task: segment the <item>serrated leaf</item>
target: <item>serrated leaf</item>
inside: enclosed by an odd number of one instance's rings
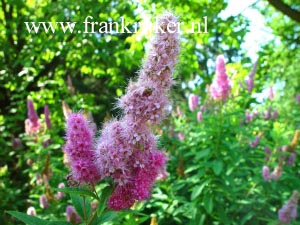
[[[87,189],[78,188],[74,188],[66,187],[64,188],[53,188],[53,190],[66,193],[71,194],[75,194],[84,196],[88,196],[93,198],[98,199],[96,195],[94,193]]]
[[[44,225],[48,223],[48,221],[38,218],[34,216],[31,216],[24,213],[13,211],[8,211],[6,212],[20,220],[26,224],[31,225]]]

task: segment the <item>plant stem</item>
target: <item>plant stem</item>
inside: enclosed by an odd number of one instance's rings
[[[88,221],[87,225],[91,225],[96,218],[97,216],[97,210],[95,210],[95,211],[89,222]]]
[[[86,207],[85,196],[83,196],[83,200],[84,210],[84,220],[86,223],[86,225],[87,225],[87,221],[86,212]]]

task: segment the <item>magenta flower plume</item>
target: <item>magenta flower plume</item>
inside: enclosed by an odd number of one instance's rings
[[[152,44],[152,47],[139,73],[137,80],[129,83],[126,94],[119,99],[117,106],[122,109],[124,113],[120,120],[115,120],[104,124],[101,134],[97,141],[96,150],[96,160],[99,173],[101,179],[108,177],[112,178],[114,182],[115,188],[112,194],[108,200],[108,206],[115,210],[120,210],[126,208],[130,208],[136,201],[140,201],[149,198],[153,186],[157,177],[164,172],[165,163],[167,159],[163,152],[157,149],[157,140],[151,130],[151,125],[157,124],[164,118],[168,104],[168,91],[173,83],[172,74],[179,50],[178,32],[172,32],[177,30],[177,18],[169,13],[165,13],[158,21],[159,29],[156,37]]]
[[[257,147],[260,141],[260,137],[258,135],[256,136],[254,141],[250,142],[250,146],[253,148]]]
[[[49,203],[47,198],[45,194],[44,194],[42,195],[41,195],[39,199],[40,207],[44,209],[49,208]]]
[[[72,223],[73,224],[80,223],[81,221],[81,219],[75,210],[73,206],[69,205],[66,208],[66,213],[67,221]]]
[[[262,170],[262,174],[265,181],[269,181],[271,179],[270,175],[270,171],[268,166],[263,166]]]
[[[300,94],[298,92],[296,95],[296,103],[299,104],[300,104]]]
[[[245,81],[247,86],[248,92],[251,93],[253,89],[254,85],[254,75],[255,75],[258,63],[258,59],[253,65],[252,70],[251,70],[249,75],[247,76]]]
[[[288,224],[293,220],[296,219],[297,213],[297,204],[299,196],[299,193],[295,190],[292,195],[288,201],[278,212],[278,217],[281,222]]]
[[[296,154],[297,153],[294,152],[290,153],[288,160],[286,164],[289,166],[292,166],[294,163],[296,158]]]
[[[67,128],[66,135],[66,143],[64,147],[64,150],[70,163],[72,172],[72,179],[78,182],[95,183],[100,179],[97,168],[94,161],[94,156],[95,151],[93,141],[93,133],[89,125],[89,124],[81,113],[74,113],[69,116],[67,121],[66,128]]]
[[[56,197],[57,200],[59,200],[63,198],[64,196],[64,192],[58,192],[55,197]],[[58,188],[65,188],[65,184],[63,183],[59,183]]]
[[[200,111],[198,111],[197,114],[197,121],[200,122],[203,120],[202,112]]]
[[[40,130],[40,124],[38,116],[36,110],[34,108],[33,101],[31,100],[27,100],[27,113],[28,117],[25,121],[25,132],[28,134],[32,134]]]
[[[197,95],[193,94],[192,94],[190,95],[189,96],[189,101],[188,99],[189,108],[192,112],[193,111],[197,108],[199,99]]]
[[[210,86],[210,95],[213,99],[220,100],[218,99],[225,101],[229,96],[230,91],[231,89],[230,85],[230,81],[226,72],[225,64],[225,60],[223,55],[219,55],[216,60],[216,75],[211,85]]]
[[[51,129],[52,127],[51,121],[49,115],[50,117],[50,113],[49,110],[48,105],[45,105],[44,108],[45,122],[48,129]]]

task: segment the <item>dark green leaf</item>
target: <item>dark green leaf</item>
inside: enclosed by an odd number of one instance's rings
[[[75,194],[85,196],[89,196],[93,198],[97,199],[97,197],[94,193],[87,189],[77,188],[73,188],[67,187],[65,188],[53,188],[53,190],[57,191],[71,194]]]
[[[28,215],[24,213],[13,211],[8,211],[6,212],[13,216],[25,223],[29,225],[44,225],[48,223],[48,221],[38,218],[37,217]]]

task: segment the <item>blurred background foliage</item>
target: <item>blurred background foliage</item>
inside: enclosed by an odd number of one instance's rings
[[[62,105],[63,100],[75,111],[82,110],[91,112],[99,130],[103,121],[119,115],[114,108],[115,99],[123,94],[128,81],[135,77],[147,49],[146,43],[152,36],[136,33],[103,34],[50,32],[28,33],[24,22],[77,22],[76,28],[84,30],[83,22],[87,16],[92,16],[91,21],[120,21],[120,17],[131,23],[154,18],[165,10],[172,10],[186,25],[193,21],[203,21],[203,17],[207,15],[208,33],[194,34],[183,33],[181,39],[181,51],[175,75],[176,84],[171,94],[173,109],[180,105],[184,111],[186,107],[187,96],[192,93],[199,95],[203,105],[207,97],[207,85],[211,83],[214,73],[214,61],[217,55],[224,54],[228,64],[228,70],[234,85],[233,90],[236,96],[224,110],[235,112],[239,118],[243,117],[244,110],[254,105],[266,109],[270,104],[280,112],[280,125],[269,124],[269,130],[282,128],[282,134],[277,130],[282,141],[274,144],[275,139],[269,140],[273,147],[289,143],[295,130],[299,128],[299,107],[294,107],[296,94],[300,92],[300,69],[299,65],[300,53],[300,25],[299,19],[300,3],[296,0],[274,1],[257,1],[251,6],[262,13],[274,38],[260,47],[257,73],[255,79],[255,93],[261,93],[272,84],[275,88],[275,97],[272,103],[262,101],[239,90],[238,82],[244,79],[249,72],[253,63],[246,50],[241,48],[250,22],[242,13],[236,16],[221,17],[220,13],[227,7],[228,2],[223,0],[155,1],[115,1],[103,0],[91,1],[1,0],[0,19],[0,143],[0,204],[2,224],[18,224],[3,212],[8,209],[24,211],[31,205],[38,207],[38,197],[47,191],[49,199],[53,194],[47,185],[36,185],[37,175],[51,171],[50,187],[57,187],[58,183],[64,182],[67,169],[63,164],[64,120]],[[195,121],[184,121],[173,118],[165,121],[163,127],[162,144],[171,154],[169,165],[170,176],[167,181],[159,184],[152,199],[143,209],[149,214],[156,213],[160,219],[159,224],[187,224],[187,220],[194,224],[211,224],[215,221],[224,221],[216,224],[239,224],[241,218],[245,224],[266,224],[255,218],[260,209],[255,203],[268,200],[260,199],[251,192],[247,193],[248,199],[253,198],[245,207],[242,212],[233,207],[226,214],[217,206],[208,206],[213,202],[230,204],[252,189],[260,174],[262,156],[258,156],[236,143],[234,147],[228,145],[234,143],[236,135],[241,138],[249,132],[258,131],[267,124],[260,121],[241,131],[239,125],[239,121],[225,117],[222,127],[217,128],[212,124],[219,119],[218,115],[212,115],[200,128]],[[244,161],[238,153],[229,156],[237,158],[217,161],[220,156],[213,153],[204,153],[197,158],[207,161],[207,168],[213,168],[214,174],[206,173],[206,169],[195,160],[193,153],[199,152],[198,146],[209,149],[213,149],[209,141],[216,134],[203,131],[207,129],[216,129],[210,132],[222,131],[223,137],[227,145],[219,154],[226,154],[227,150],[243,148],[246,153],[243,157],[257,157],[257,167]],[[24,121],[27,117],[26,102],[28,98],[32,99],[43,122],[43,108],[46,104],[50,107],[53,130],[42,130],[37,141],[25,135]],[[254,180],[247,180],[241,192],[236,186],[241,185],[240,180],[234,180],[236,190],[226,187],[225,183],[219,186],[219,180],[229,179],[225,175],[233,161],[242,163],[238,166],[245,169],[240,172],[244,178],[251,174]],[[194,167],[189,169],[184,173],[192,173],[189,179],[179,179],[176,170],[181,161]],[[180,127],[191,134],[189,141],[183,143],[169,133],[173,128],[175,132],[180,132]],[[276,201],[286,199],[275,186],[271,189],[278,192],[264,194],[265,198],[274,195]],[[64,205],[51,208],[53,215],[62,216]],[[209,185],[219,188],[215,190],[205,189],[203,196],[198,190],[200,184],[201,188]],[[228,192],[236,194],[225,199],[218,201],[219,195]],[[51,144],[44,148],[42,143],[51,138]],[[16,138],[21,139],[22,145],[15,145]],[[274,215],[258,215],[265,219]],[[299,177],[299,169],[293,172]],[[265,203],[272,208],[272,202]],[[170,185],[176,184],[169,191]],[[265,191],[259,186],[258,191]]]

